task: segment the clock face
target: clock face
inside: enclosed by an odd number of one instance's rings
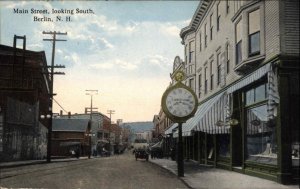
[[[171,114],[177,117],[185,117],[191,114],[193,111],[196,105],[195,99],[190,91],[184,88],[175,88],[168,93],[166,99],[166,107]]]

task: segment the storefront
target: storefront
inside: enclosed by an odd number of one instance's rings
[[[186,159],[191,159],[203,164],[207,164],[226,169],[264,178],[282,183],[291,183],[293,177],[295,181],[299,176],[299,118],[295,116],[299,114],[299,69],[294,69],[292,72],[287,70],[291,64],[286,63],[284,64],[280,61],[274,61],[260,67],[251,73],[223,89],[213,96],[200,104],[194,117],[183,124],[184,149],[184,155]],[[178,124],[174,123],[165,133],[171,135],[176,138],[178,134],[176,130]],[[232,120],[235,120],[234,125]]]

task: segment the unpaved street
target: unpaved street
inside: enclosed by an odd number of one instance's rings
[[[42,164],[3,169],[1,171],[1,187],[26,188],[69,188],[110,189],[157,189],[155,188],[164,189],[187,188],[176,176],[161,168],[151,163],[144,160],[140,160],[136,161],[133,155],[129,152],[122,155],[118,155],[104,158],[98,158],[83,160],[78,160],[62,162],[55,162],[48,164]]]

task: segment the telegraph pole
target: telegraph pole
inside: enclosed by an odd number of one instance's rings
[[[113,110],[108,110],[108,112],[106,112],[110,115],[110,119],[109,132],[109,152],[111,155],[111,135],[110,137],[111,133],[111,123],[112,123],[111,119],[111,115],[115,113],[115,111]]]
[[[52,39],[43,39],[43,41],[51,41],[52,43],[52,53],[51,66],[47,66],[47,68],[50,68],[50,95],[49,93],[50,98],[49,113],[50,115],[48,128],[48,132],[47,151],[47,162],[51,162],[51,152],[52,128],[53,110],[53,95],[54,97],[53,88],[54,78],[54,74],[65,74],[62,72],[54,72],[54,68],[65,68],[65,66],[59,65],[54,65],[55,51],[56,40],[57,41],[65,41],[67,40],[60,39],[56,39],[56,35],[67,35],[67,32],[63,33],[54,31],[55,32],[47,32],[43,31],[43,34],[48,34],[52,35]]]
[[[88,130],[89,128],[88,138],[89,136],[89,152],[88,157],[90,160],[91,154],[91,138],[92,134],[91,131],[92,121],[93,105],[93,95],[96,94],[96,95],[98,94],[98,90],[86,90],[87,94],[86,92],[86,95],[90,95],[91,96],[90,111],[90,122]]]

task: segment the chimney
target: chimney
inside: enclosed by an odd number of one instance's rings
[[[63,111],[61,109],[60,111],[60,116],[64,115],[63,114]]]

